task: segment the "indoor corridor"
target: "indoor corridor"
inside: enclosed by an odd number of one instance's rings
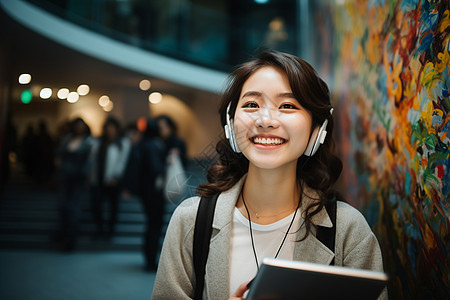
[[[53,240],[58,228],[59,217],[58,212],[58,186],[55,180],[37,183],[29,180],[17,166],[13,166],[10,179],[5,188],[0,206],[0,299],[11,300],[34,299],[40,300],[63,299],[93,299],[98,300],[131,299],[150,299],[155,273],[144,270],[144,259],[141,252],[142,236],[144,229],[144,217],[138,197],[120,201],[117,229],[115,235],[110,239],[96,239],[94,222],[89,209],[88,194],[82,210],[77,246],[73,252],[61,252]],[[165,228],[176,203],[166,203]],[[191,163],[189,169],[191,174],[195,174],[195,163]],[[198,178],[191,175],[191,185],[197,184]]]

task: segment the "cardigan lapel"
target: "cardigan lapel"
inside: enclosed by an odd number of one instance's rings
[[[323,244],[311,233],[310,233],[306,239],[300,242],[297,242],[294,247],[294,260],[310,262],[314,263],[323,264],[329,265],[335,256],[334,253]],[[300,239],[304,236],[306,230],[303,225],[301,229],[297,234],[297,238]]]
[[[329,265],[335,256],[333,252],[326,246],[319,241],[315,236],[316,233],[314,228],[312,228],[310,233],[306,239],[295,244],[294,249],[294,260],[304,261],[309,262]],[[333,225],[330,218],[324,206],[319,212],[310,219],[316,225],[331,228]],[[306,188],[304,192],[304,197],[301,205],[302,217],[304,221],[304,212],[307,206],[316,199],[318,198],[317,193],[310,189]],[[299,240],[305,236],[306,229],[303,223],[297,234],[297,239]]]

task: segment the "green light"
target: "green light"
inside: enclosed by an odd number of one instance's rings
[[[32,98],[32,93],[31,91],[27,89],[28,90],[24,90],[21,94],[21,102],[25,104],[27,104],[31,102]]]

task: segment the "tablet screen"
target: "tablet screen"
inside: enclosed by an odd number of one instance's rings
[[[385,273],[373,271],[363,270],[334,266],[323,265],[311,263],[278,259],[265,258],[256,277],[251,284],[249,292],[246,299],[250,300],[281,299],[285,300],[296,299],[344,299],[348,300],[355,299],[377,299],[383,290],[387,283],[388,278]]]

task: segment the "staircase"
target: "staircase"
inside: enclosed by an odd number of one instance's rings
[[[4,193],[0,194],[0,249],[31,249],[58,250],[58,244],[53,241],[59,227],[58,194],[58,184],[54,179],[44,183],[38,184],[29,180],[19,166],[12,166],[12,177],[6,185]],[[94,238],[96,229],[94,220],[90,209],[89,196],[87,193],[82,204],[82,212],[79,222],[79,231],[76,251],[101,251],[116,250],[141,251],[143,241],[142,237],[145,229],[145,219],[139,199],[133,196],[130,200],[119,200],[118,217],[115,234],[110,240]],[[194,195],[195,187],[204,181],[204,168],[210,162],[192,161],[188,164],[187,177],[185,184],[185,194],[175,201],[167,201],[160,240],[161,244],[172,213],[181,200]],[[108,217],[105,211],[105,221]],[[106,204],[105,210],[109,208]]]
[[[58,191],[58,184],[54,181],[37,184],[27,179],[20,172],[14,174],[6,186],[4,193],[0,195],[0,249],[57,249],[57,245],[53,240],[59,228]],[[120,200],[119,205],[118,222],[116,228],[116,233],[110,240],[94,238],[96,229],[92,214],[90,210],[89,195],[87,194],[82,205],[82,212],[79,223],[79,233],[77,241],[77,250],[141,250],[143,232],[145,227],[145,218],[138,198],[132,198],[128,200]],[[106,204],[105,210],[109,208]]]

